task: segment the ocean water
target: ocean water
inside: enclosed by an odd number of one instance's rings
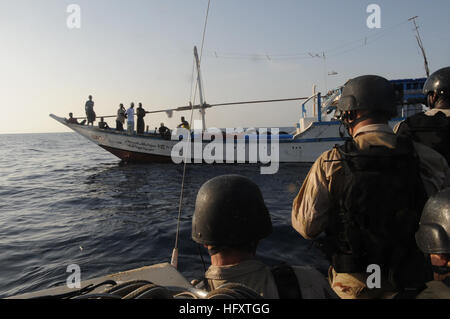
[[[119,159],[75,133],[51,133],[47,134],[28,134],[0,135],[0,298],[64,284],[68,275],[66,271],[68,265],[77,263],[80,267],[82,280],[162,262],[169,262],[174,244],[183,169],[182,165],[169,164],[121,165]],[[311,164],[282,164],[276,175],[260,175],[259,165],[207,165],[193,164],[187,166],[179,243],[179,270],[189,279],[200,278],[204,270],[200,259],[198,245],[191,240],[191,220],[197,191],[204,182],[213,177],[224,174],[240,174],[250,178],[259,185],[272,218],[274,232],[260,243],[257,253],[260,258],[270,265],[285,261],[293,265],[312,265],[324,272],[327,264],[320,252],[291,228],[291,205]],[[204,259],[208,260],[206,251],[202,248]]]

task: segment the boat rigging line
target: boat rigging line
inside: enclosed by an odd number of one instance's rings
[[[330,58],[364,47],[391,33],[390,31],[392,31],[409,22],[411,19],[406,19],[396,24],[383,28],[382,30],[375,33],[371,33],[359,39],[350,41],[319,53],[312,51],[297,53],[274,54],[270,53],[241,53],[221,52],[217,50],[208,52],[208,56],[212,58],[223,59],[229,59],[258,61],[263,60],[269,61],[288,60],[297,60],[321,58],[325,55]]]
[[[216,106],[229,106],[234,105],[253,104],[261,103],[280,102],[292,101],[301,100],[305,100],[309,97],[296,97],[294,98],[271,99],[265,100],[257,100],[241,101],[221,103],[212,104],[204,103],[203,105],[199,104],[195,105],[193,104],[185,106],[175,107],[177,108],[162,109],[151,111],[146,111],[146,114],[155,113],[164,113],[162,112],[168,113],[176,111],[188,111],[192,109],[210,108]],[[116,117],[116,115],[108,115],[104,116],[97,116],[97,118],[101,117],[105,118],[109,118]],[[74,117],[77,119],[83,119],[87,117]],[[191,121],[192,123],[192,118]]]
[[[171,265],[176,268],[178,268],[178,257],[179,237],[181,216],[182,208],[182,204],[186,171],[187,158],[188,152],[186,152],[184,162],[179,204],[177,223],[176,236],[175,241],[175,245],[172,252],[171,261]],[[197,68],[197,82],[199,89],[200,103],[202,107],[202,122],[203,130],[205,125],[204,116],[204,107],[203,94],[201,85],[200,70],[200,60],[197,53],[197,49],[198,48],[194,47],[194,54],[196,62]],[[208,4],[207,8],[202,37],[200,56],[202,56],[205,37],[210,6],[210,0],[208,0]],[[191,108],[190,123],[192,124],[194,106],[195,104],[195,99],[197,88],[197,84],[194,93],[194,103],[190,103]],[[188,139],[187,143],[189,143],[190,138],[190,134],[188,134]]]

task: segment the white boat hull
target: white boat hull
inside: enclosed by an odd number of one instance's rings
[[[261,151],[265,158],[270,157],[272,161],[283,163],[291,163],[314,162],[321,153],[337,144],[342,144],[345,140],[338,135],[339,122],[315,122],[306,131],[293,138],[279,137],[278,158],[270,153],[277,149],[270,147],[270,141],[266,146],[257,141],[247,141],[241,140],[245,146],[244,156],[238,157],[238,143],[235,143],[232,156],[227,160],[226,145],[223,146],[223,156],[219,156],[221,160],[216,160],[215,163],[254,163],[254,157],[249,157],[249,150],[256,145],[265,149],[259,151],[255,162],[262,163],[268,163],[261,158]],[[166,140],[155,134],[129,135],[125,132],[120,132],[113,129],[101,129],[97,127],[65,123],[65,119],[51,114],[51,117],[123,160],[129,162],[179,162],[184,159],[182,154],[172,156],[172,148],[180,142],[176,140]],[[205,162],[204,157],[204,148],[211,141],[203,141],[202,151],[195,150],[193,145],[188,162],[199,163]]]

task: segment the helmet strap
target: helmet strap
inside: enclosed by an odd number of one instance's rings
[[[339,130],[339,134],[341,138],[344,138],[344,132],[343,127],[344,125],[342,121],[340,123]]]
[[[209,246],[208,251],[209,255],[212,256],[219,253],[229,250],[235,250],[252,253],[252,254],[256,253],[256,249],[258,242],[259,241],[255,241],[247,244],[242,244],[238,246],[228,245],[230,246]]]
[[[427,95],[427,106],[431,109],[433,109],[435,106],[436,99],[435,97],[435,93],[431,93]]]
[[[221,246],[210,246],[212,247],[208,248],[208,254],[211,256],[215,255],[221,252],[226,250],[227,248],[223,246],[219,247]]]
[[[352,129],[359,123],[370,118],[369,114],[362,115],[362,116],[350,122],[347,121],[352,117],[350,114],[351,113],[345,113],[341,118],[341,124],[346,128],[348,135],[352,136],[350,133],[350,128],[352,128]],[[339,134],[343,137],[343,134],[341,135],[341,131],[339,128]]]
[[[432,265],[432,268],[433,272],[438,274],[443,275],[450,273],[450,267],[448,266],[438,266]]]

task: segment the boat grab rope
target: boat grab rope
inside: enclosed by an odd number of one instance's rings
[[[53,299],[57,298],[62,299],[264,299],[257,292],[242,284],[236,283],[227,283],[220,286],[204,295],[200,295],[181,287],[166,287],[158,285],[146,280],[135,280],[123,282],[119,284],[112,280],[108,280],[96,285],[89,285],[81,289],[74,291],[57,295],[48,295],[36,297],[33,299]],[[113,287],[108,287],[101,291],[92,292],[93,290],[107,284]]]

